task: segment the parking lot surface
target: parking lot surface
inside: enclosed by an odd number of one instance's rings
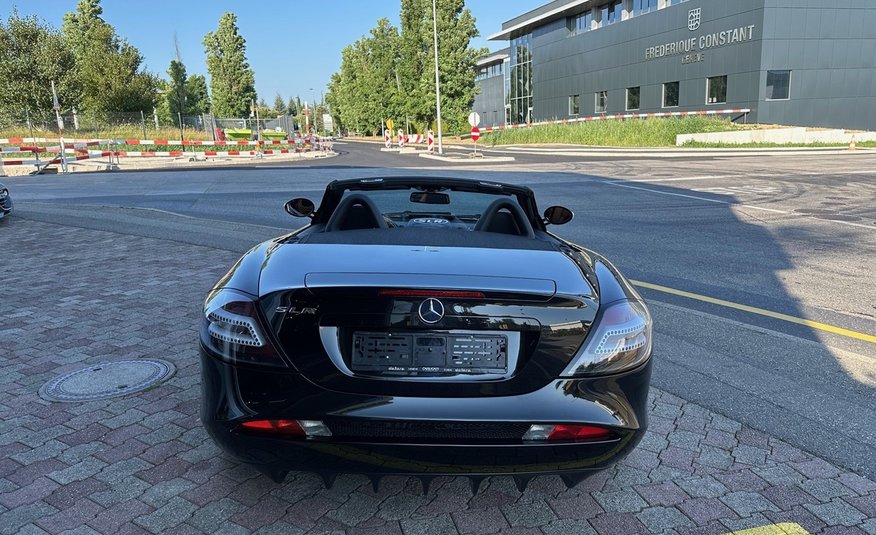
[[[280,485],[219,453],[199,423],[199,374],[196,327],[204,294],[239,253],[174,241],[12,218],[2,226],[3,253],[0,274],[0,533],[275,533],[424,534],[485,533],[532,534],[721,533],[781,523],[797,524],[810,533],[876,533],[876,483],[738,422],[658,389],[652,389],[650,429],[640,447],[619,465],[568,490],[558,477],[539,477],[521,494],[510,477],[490,477],[474,496],[465,478],[438,478],[424,496],[420,482],[413,478],[385,477],[376,493],[366,477],[346,475],[329,490],[311,473],[295,473]],[[174,363],[178,372],[161,386],[136,394],[98,402],[54,403],[38,397],[40,387],[59,374],[102,362],[140,358],[160,358]]]

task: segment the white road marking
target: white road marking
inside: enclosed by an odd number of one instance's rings
[[[698,188],[692,189],[692,191],[725,195],[746,194],[766,194],[777,193],[780,189],[770,186],[748,185],[742,185],[740,186],[712,187],[708,188]]]
[[[613,186],[645,191],[665,195],[694,199],[712,203],[729,205],[730,203],[726,201],[713,199],[691,195],[661,191],[637,186],[633,186],[626,184],[622,184],[616,181],[597,180],[597,182]]]
[[[791,212],[780,210],[768,208],[752,205],[740,205],[745,208],[766,211],[775,213],[786,214],[790,214]]]
[[[649,178],[623,179],[627,181],[647,183],[669,182],[686,181],[694,181],[727,178],[735,178],[737,175],[710,175],[708,176],[689,177],[669,178],[661,178],[653,179]]]

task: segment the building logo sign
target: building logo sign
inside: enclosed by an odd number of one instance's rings
[[[697,8],[689,11],[688,22],[688,29],[691,31],[695,31],[700,28],[701,20],[701,8]]]
[[[717,32],[713,32],[645,48],[645,61],[674,56],[682,56],[682,63],[686,64],[704,61],[706,50],[719,48],[730,45],[746,42],[753,41],[755,37],[755,25],[748,25]],[[699,17],[696,22],[698,29],[700,24]],[[689,27],[692,22],[689,19]]]

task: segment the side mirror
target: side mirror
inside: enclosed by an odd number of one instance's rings
[[[574,214],[570,209],[560,206],[551,206],[545,210],[544,215],[545,222],[554,225],[563,225],[573,220]]]
[[[295,198],[285,203],[284,208],[287,213],[296,217],[313,217],[315,210],[315,206],[313,202],[306,198]]]

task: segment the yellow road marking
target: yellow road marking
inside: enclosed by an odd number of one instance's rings
[[[633,284],[640,287],[704,302],[773,318],[809,327],[815,329],[847,337],[872,343],[876,343],[876,336],[869,334],[850,330],[793,316],[751,306],[715,298],[641,281],[631,280]]]
[[[771,525],[731,532],[724,535],[809,535],[809,532],[798,524],[794,523],[781,523]]]

